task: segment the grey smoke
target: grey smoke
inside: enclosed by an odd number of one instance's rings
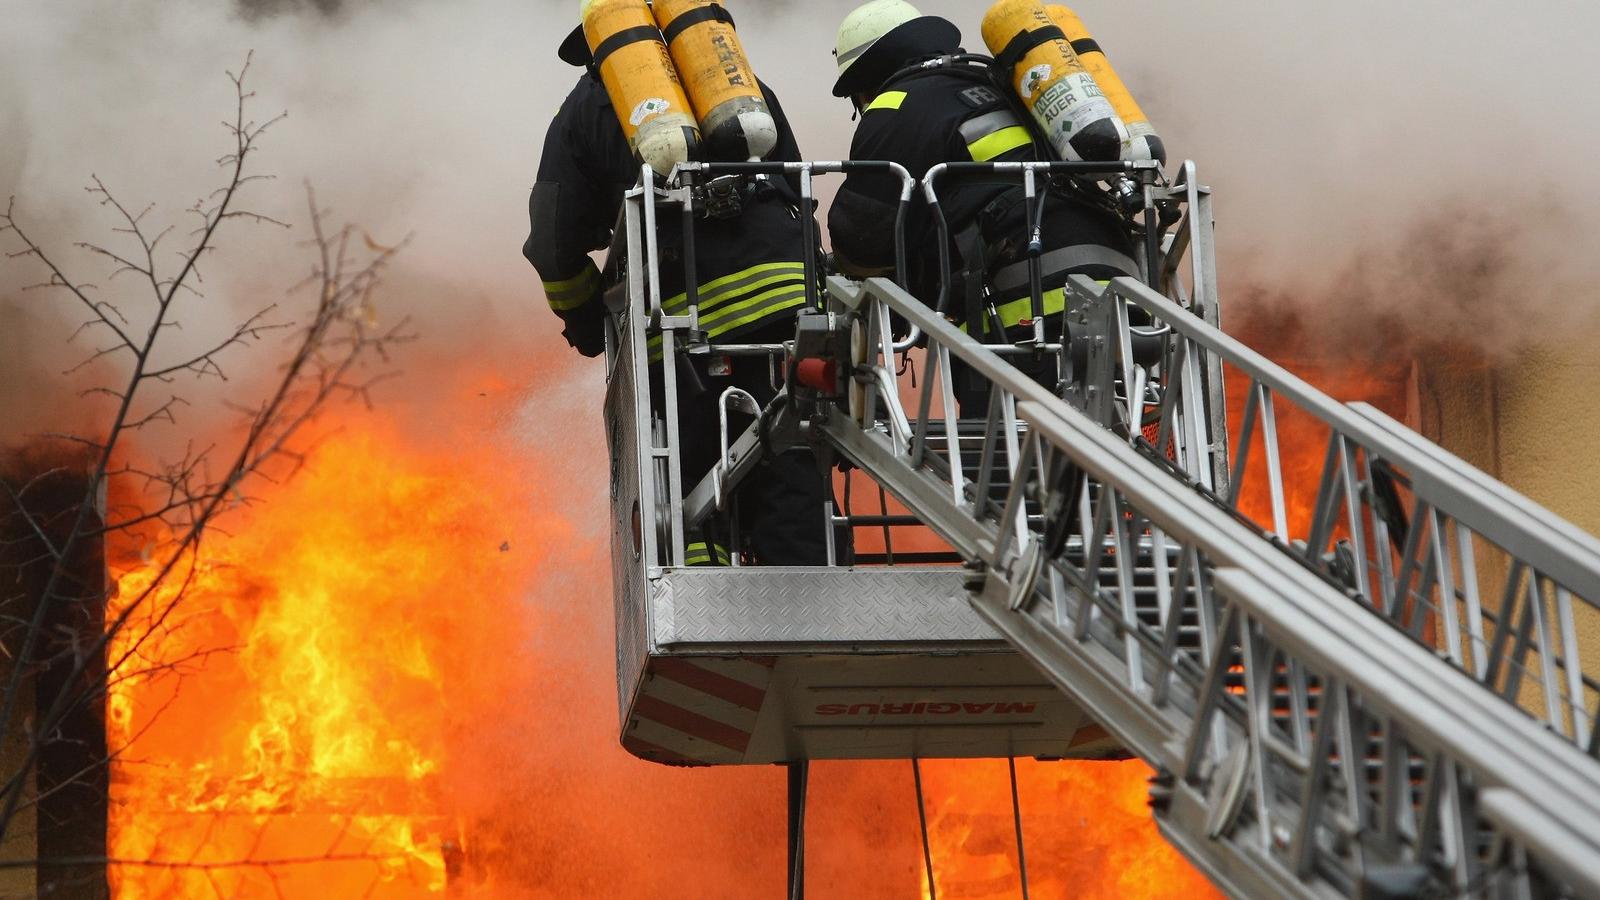
[[[210,164],[226,144],[217,123],[232,100],[223,74],[254,48],[257,115],[290,112],[264,142],[261,164],[280,179],[254,189],[257,209],[303,223],[301,180],[309,178],[339,215],[364,223],[380,240],[416,233],[385,313],[414,312],[443,357],[491,331],[526,346],[560,350],[533,275],[517,253],[545,125],[578,73],[553,59],[553,49],[577,17],[573,0],[426,3],[419,0],[87,0],[70,4],[13,5],[0,80],[0,189],[15,193],[40,232],[62,248],[113,223],[78,190],[94,171],[137,206],[154,199],[169,221],[213,184]],[[1425,248],[1416,236],[1459,225],[1501,239],[1496,285],[1517,285],[1487,302],[1511,323],[1495,340],[1534,336],[1592,307],[1588,254],[1600,225],[1585,198],[1596,194],[1600,109],[1578,93],[1595,79],[1596,65],[1578,37],[1600,28],[1600,5],[1562,0],[1529,9],[1483,2],[1355,3],[1286,8],[1244,3],[1124,5],[1101,1],[1078,7],[1176,155],[1195,158],[1216,195],[1223,286],[1240,301],[1270,284],[1275,303],[1300,304],[1336,320],[1352,314],[1339,300],[1352,272],[1361,272],[1361,302],[1412,312],[1419,327],[1436,319],[1427,287],[1438,257],[1406,263]],[[827,95],[834,29],[850,2],[756,4],[731,3],[758,71],[779,92],[808,156],[837,159],[848,152],[851,123],[847,105]],[[298,237],[243,229],[230,237],[208,273],[209,303],[185,321],[198,335],[272,300],[304,269]],[[15,292],[37,274],[9,262],[0,268],[0,303],[28,311],[49,373],[75,356],[50,337],[77,325],[48,297]],[[977,50],[983,3],[927,0],[923,9],[954,19]],[[32,376],[6,378],[0,401],[42,393]],[[92,281],[105,272],[66,250]],[[580,384],[596,384],[593,367],[575,367]]]
[[[345,5],[344,0],[237,0],[241,13],[247,18],[252,19],[295,12],[308,11],[330,16],[341,11]]]
[[[264,140],[261,166],[280,178],[252,188],[254,207],[298,225],[292,233],[249,227],[232,232],[206,270],[208,300],[186,313],[184,336],[197,341],[265,302],[295,303],[284,291],[306,272],[302,179],[316,183],[322,202],[385,241],[416,235],[386,287],[378,314],[387,322],[409,313],[424,337],[401,361],[413,375],[534,355],[542,364],[512,431],[546,447],[561,432],[563,467],[549,472],[549,507],[574,521],[572,543],[600,549],[581,561],[603,567],[605,540],[600,366],[568,354],[519,249],[546,124],[579,73],[554,59],[554,48],[576,19],[576,0],[462,0],[455,2],[320,0],[81,0],[67,4],[10,2],[0,63],[0,183],[43,238],[107,291],[133,288],[69,245],[116,224],[80,190],[93,171],[136,206],[158,200],[157,220],[170,221],[213,185],[232,93],[222,73],[255,50],[256,114],[290,113]],[[1596,305],[1593,284],[1600,105],[1592,102],[1600,3],[1560,0],[1524,6],[1475,0],[1322,4],[1084,2],[1078,8],[1178,158],[1193,157],[1215,192],[1225,301],[1293,305],[1338,343],[1370,340],[1369,312],[1382,311],[1395,328],[1436,328],[1490,343],[1542,335]],[[780,94],[808,156],[838,159],[849,152],[849,106],[831,97],[833,33],[848,1],[769,4],[728,0],[757,70]],[[40,278],[26,263],[0,260],[0,439],[62,425],[75,401],[60,373],[91,348],[64,343],[80,318],[57,297],[18,289]],[[777,821],[752,787],[760,773],[715,773],[692,782],[561,742],[516,741],[510,780],[555,793],[551,816],[600,808],[615,797],[562,805],[600,770],[656,804],[688,797],[742,810],[742,823]],[[593,595],[594,573],[560,561],[529,607],[559,609],[539,647],[609,717],[609,601]],[[650,853],[617,860],[611,830],[560,842],[562,830],[529,824],[540,840],[561,844],[527,858],[585,871],[608,859],[604,884],[649,883]],[[954,19],[977,50],[983,3],[923,0],[924,10]],[[433,400],[428,377],[392,383],[378,402],[401,411]],[[637,843],[662,840],[658,822],[639,820]],[[240,356],[231,374],[247,384],[255,356]]]

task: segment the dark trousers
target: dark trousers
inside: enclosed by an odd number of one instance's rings
[[[961,419],[987,419],[990,398],[991,384],[989,380],[975,373],[959,360],[951,356],[952,385]],[[1001,358],[1026,377],[1044,387],[1053,394],[1059,396],[1060,360],[1057,354],[1022,355],[1007,353]],[[1044,317],[1046,340],[1053,343],[1062,340],[1062,314],[1056,313]],[[1008,343],[1027,339],[1032,336],[1032,327],[1017,326],[1006,330],[1004,341]]]
[[[737,512],[742,548],[756,565],[826,565],[826,516],[823,503],[832,493],[809,450],[796,448],[775,456],[765,455],[734,492],[732,504]],[[710,375],[705,357],[695,357],[689,364],[694,377],[679,368],[679,435],[685,494],[709,472],[720,456],[720,408],[722,392],[732,386],[748,391],[763,409],[776,395],[766,357],[733,357],[728,375]],[[716,516],[716,522],[693,539],[728,547],[730,541],[727,516]],[[729,443],[733,443],[754,418],[740,412],[729,412]],[[840,563],[849,562],[848,535],[843,534],[835,552]]]

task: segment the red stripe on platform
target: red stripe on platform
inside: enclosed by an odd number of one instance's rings
[[[777,659],[776,657],[743,657],[746,661],[769,668],[775,667]]]
[[[655,674],[695,690],[758,713],[764,701],[765,690],[727,676],[707,670],[681,659],[664,658],[653,661],[652,669]]]
[[[697,766],[710,765],[704,761],[684,756],[676,751],[660,746],[632,735],[625,735],[622,740],[623,747],[634,755],[652,761],[676,765]]]
[[[633,711],[635,715],[716,744],[742,754],[746,749],[751,738],[751,734],[643,693],[636,700]]]
[[[1091,724],[1078,729],[1074,734],[1069,743],[1069,747],[1075,747],[1104,740],[1110,739],[1111,735],[1101,726],[1097,724]]]

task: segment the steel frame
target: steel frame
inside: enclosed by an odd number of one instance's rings
[[[1410,879],[1431,890],[1510,897],[1600,893],[1600,768],[1573,746],[1486,692],[1399,630],[1348,601],[1339,590],[1113,432],[1020,374],[886,279],[859,284],[835,277],[827,288],[838,310],[880,320],[887,309],[907,318],[927,336],[930,362],[919,415],[861,422],[825,406],[811,424],[953,544],[976,567],[974,606],[1011,642],[1159,773],[1153,790],[1158,820],[1168,836],[1228,892],[1246,896],[1346,897]],[[929,414],[934,381],[947,386],[953,357],[990,381],[992,401],[976,477],[966,476],[959,440],[933,452],[933,423],[952,429],[951,413]],[[984,487],[990,482],[1008,484],[1004,504],[994,504]],[[892,409],[898,396],[879,389],[877,403]],[[893,365],[880,349],[866,368]],[[883,381],[873,372],[859,373],[870,386]]]
[[[1600,544],[1368,407],[1340,405],[1220,332],[1208,193],[1186,163],[1172,185],[1144,184],[1148,197],[1182,205],[1185,214],[1166,241],[1159,292],[1132,279],[1069,284],[1073,348],[981,346],[887,279],[830,279],[818,303],[863,328],[866,359],[853,360],[860,402],[819,405],[803,429],[858,465],[948,541],[972,567],[973,607],[1129,748],[1158,769],[1151,792],[1162,831],[1231,895],[1335,897],[1408,889],[1500,897],[1600,895],[1600,768],[1592,758],[1600,728],[1587,709],[1597,683],[1583,668],[1575,632],[1600,597]],[[643,572],[684,564],[684,533],[710,511],[761,449],[752,431],[732,443],[724,467],[687,491],[678,457],[675,365],[660,367],[668,408],[651,418],[647,332],[660,332],[664,359],[695,352],[780,353],[782,346],[712,348],[699,336],[692,288],[688,316],[662,315],[655,236],[658,203],[683,210],[690,193],[676,181],[630,191],[625,211],[629,299],[611,343],[612,370],[638,382],[629,422],[645,523]],[[1312,517],[1303,534],[1291,534],[1276,411],[1286,398],[1330,429]],[[1086,361],[1064,399],[1021,376],[1000,354],[1046,351]],[[990,404],[979,435],[957,421],[950,377],[954,359],[990,383]],[[926,345],[928,362],[914,416],[900,402],[893,361],[916,341]],[[811,176],[860,163],[791,163],[686,167],[686,174],[797,172],[809,206]],[[1251,380],[1231,465],[1222,384],[1225,365]],[[1250,453],[1263,453],[1268,512],[1257,522],[1238,503],[1255,485]],[[898,341],[890,330],[891,311],[912,325]],[[904,230],[897,228],[897,272],[905,271]],[[901,169],[903,213],[914,187]],[[1155,361],[1135,350],[1159,339]]]
[[[1213,326],[1132,279],[1117,279],[1105,288],[1078,278],[1069,288],[1080,302],[1100,310],[1101,333],[1111,335],[1123,380],[1134,366],[1128,359],[1124,308],[1138,308],[1172,332],[1167,351],[1148,377],[1153,396],[1141,398],[1160,423],[1158,439],[1139,442],[1152,455],[1167,457],[1179,477],[1212,493],[1217,502],[1287,553],[1341,585],[1354,599],[1593,756],[1600,756],[1600,661],[1584,657],[1579,626],[1600,627],[1600,542],[1365,403],[1341,404]],[[1327,431],[1323,460],[1312,482],[1285,466],[1278,425],[1286,402]],[[1246,400],[1230,464],[1206,429],[1215,429],[1216,382],[1200,373],[1219,372],[1225,366],[1247,379]],[[1314,499],[1306,522],[1291,521],[1285,498],[1292,492]],[[1247,490],[1264,496],[1264,513],[1240,507]],[[1264,465],[1248,465],[1257,453]],[[1098,390],[1113,389],[1103,377]]]

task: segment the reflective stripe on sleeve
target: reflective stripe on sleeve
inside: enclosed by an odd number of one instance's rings
[[[558,281],[546,281],[542,282],[547,301],[552,309],[559,312],[573,310],[583,305],[596,295],[600,279],[600,273],[591,260],[582,272],[570,278]]]
[[[1032,139],[1026,128],[1018,124],[1001,129],[969,143],[967,147],[973,161],[986,162],[1020,147],[1028,146]]]
[[[998,109],[963,121],[957,128],[965,144],[972,144],[989,135],[1009,127],[1022,124],[1010,109]]]
[[[906,91],[887,91],[878,95],[866,106],[864,111],[869,111],[881,109],[892,110],[898,110],[906,97]]]

